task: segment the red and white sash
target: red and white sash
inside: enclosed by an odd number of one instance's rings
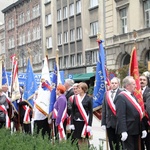
[[[123,94],[132,104],[139,113],[140,115],[140,119],[144,118],[143,117],[143,113],[141,108],[139,104],[138,105],[138,101],[137,103],[136,101],[129,93],[128,95],[126,91],[123,91],[119,94]]]
[[[6,128],[10,128],[10,121],[7,110],[4,105],[0,105],[0,110],[4,112],[6,115]]]
[[[87,132],[88,120],[89,119],[83,106],[81,102],[81,97],[78,95],[76,95],[75,98],[76,104],[80,113],[82,116],[85,122],[81,135],[81,137],[85,138],[87,133],[88,133],[89,138],[93,137],[92,136],[92,132]]]
[[[107,91],[106,94],[106,99],[111,110],[116,117],[116,111],[115,104],[114,104],[112,99],[111,96],[111,91]]]
[[[58,126],[59,140],[61,140],[65,139],[66,141],[66,137],[63,125],[63,123],[67,116],[67,104],[66,107],[64,111],[63,112],[60,124]],[[53,113],[54,118],[56,119],[58,115],[58,111],[54,108]]]
[[[30,112],[31,110],[29,106],[25,105],[26,106],[23,106],[24,111],[25,110],[24,120],[23,118],[23,123],[27,124],[31,122],[30,117]]]

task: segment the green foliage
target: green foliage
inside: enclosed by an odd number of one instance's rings
[[[110,69],[108,71],[108,75],[110,72],[116,74],[117,77],[120,78],[121,81],[128,75],[129,71],[129,63],[128,65],[124,65],[124,66],[118,69],[112,69],[114,70]],[[139,74],[141,74],[146,71],[147,71],[147,66],[145,66],[142,62],[138,62],[139,72]]]
[[[56,142],[54,145],[48,138],[48,136],[45,136],[44,140],[41,135],[31,135],[23,133],[17,132],[15,132],[11,134],[10,130],[5,130],[7,129],[3,128],[1,130],[0,128],[1,137],[0,135],[0,140],[1,150],[34,150],[64,150],[68,149],[71,150],[77,150],[77,149],[76,145],[72,145],[70,140],[60,142]]]
[[[48,139],[48,136],[45,136],[43,140],[43,138],[41,134],[37,135],[37,134],[32,135],[19,132],[17,132],[11,133],[10,130],[8,130],[4,128],[3,127],[0,131],[1,135],[0,136],[0,140],[1,150],[36,150],[76,150],[78,149],[76,145],[77,142],[74,142],[74,144],[72,144],[71,139],[66,140],[59,142],[57,139],[54,143],[53,141]],[[86,149],[93,150],[98,150],[92,145],[91,144],[90,148],[83,148],[82,146],[82,150],[88,150]],[[102,150],[102,146],[101,149]]]

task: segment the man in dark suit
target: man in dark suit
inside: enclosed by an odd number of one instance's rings
[[[101,124],[103,129],[105,129],[106,127],[107,133],[107,134],[109,141],[110,150],[120,150],[120,144],[121,142],[120,137],[119,135],[115,133],[116,123],[116,113],[115,109],[114,105],[115,106],[113,102],[116,97],[121,91],[119,88],[120,83],[120,79],[119,79],[116,77],[115,77],[111,79],[111,84],[110,86],[111,90],[106,92],[105,95],[104,100],[102,106],[102,122]]]
[[[71,113],[71,111],[72,107],[70,107],[70,103],[69,100],[70,102],[69,98],[73,95],[74,95],[73,87],[74,81],[75,80],[70,79],[66,79],[64,85],[66,89],[66,93],[65,94],[67,101],[67,112],[68,116],[65,121],[66,122],[66,126],[64,126],[65,130],[67,133],[67,137],[68,139],[71,135],[71,130],[69,128],[71,119],[70,121]]]
[[[141,108],[139,104],[133,94],[134,90],[135,90],[136,84],[134,79],[132,76],[128,76],[123,79],[123,83],[124,91],[121,92],[116,98],[114,102],[116,107],[116,111],[117,121],[116,130],[118,134],[121,134],[121,138],[123,146],[123,149],[128,150],[138,150],[139,148],[139,137],[141,134],[141,130],[142,132],[142,138],[145,138],[147,134],[146,129],[145,131],[142,127],[141,129],[143,113]]]
[[[150,88],[148,86],[148,81],[149,81],[148,77],[144,76],[146,75],[141,75],[140,78],[140,83],[143,96],[143,99],[145,107],[145,108],[148,112],[149,110],[148,106],[147,108],[148,104],[149,102],[150,104]],[[147,134],[146,138],[143,138],[141,141],[141,150],[145,150],[145,146],[147,150],[150,150],[150,116],[149,116],[146,114],[143,119],[145,127],[146,128]]]
[[[65,85],[66,91],[65,95],[67,99],[67,103],[68,103],[69,97],[73,95],[74,95],[73,87],[74,81],[71,79],[66,79],[65,82],[64,87]],[[71,111],[67,106],[67,112],[70,117]]]

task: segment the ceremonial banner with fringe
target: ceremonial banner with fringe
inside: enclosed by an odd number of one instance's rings
[[[132,50],[130,61],[129,71],[129,75],[132,76],[133,76],[133,79],[134,77],[136,83],[136,87],[134,92],[134,96],[137,98],[139,105],[140,105],[143,112],[145,111],[143,99],[141,88],[140,84],[139,73],[138,65],[137,56],[136,48],[135,46]]]
[[[47,58],[45,57],[44,61],[44,65],[42,71],[41,81],[38,91],[38,96],[36,100],[36,108],[45,115],[48,116],[49,112],[50,96],[51,93],[50,88],[51,88],[50,85],[51,84],[49,72]]]
[[[99,51],[97,64],[96,69],[96,73],[95,82],[93,94],[93,105],[94,111],[98,109],[99,109],[100,105],[101,106],[104,96],[104,94],[106,90],[105,84],[106,78],[105,62],[105,54],[102,42],[101,40],[98,41],[99,45]]]
[[[19,88],[18,73],[18,62],[15,55],[11,57],[12,59],[13,70],[12,73],[12,92],[11,90],[12,94],[12,102],[21,98],[20,89]]]
[[[25,101],[33,108],[34,104],[33,97],[34,99],[34,95],[38,87],[37,88],[37,84],[35,80],[34,75],[31,64],[29,58],[28,61],[27,69],[26,73],[26,77],[24,89],[23,100]]]

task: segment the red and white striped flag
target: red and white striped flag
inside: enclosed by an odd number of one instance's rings
[[[12,86],[11,84],[12,88],[12,92],[11,90],[12,94],[12,101],[14,101],[21,98],[20,89],[19,88],[18,73],[18,63],[17,59],[15,55],[13,55],[12,57],[11,55],[12,63]]]

